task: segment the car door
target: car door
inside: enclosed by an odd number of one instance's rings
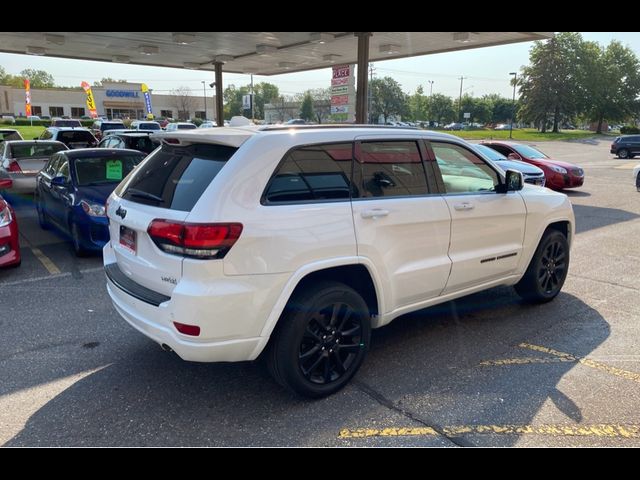
[[[53,204],[51,179],[55,176],[61,160],[64,156],[59,154],[55,154],[51,156],[49,161],[43,170],[37,175],[36,195],[39,208],[49,217],[54,216],[51,210]]]
[[[451,238],[448,254],[452,262],[451,273],[443,293],[451,293],[514,274],[521,257],[525,230],[526,210],[523,199],[518,192],[499,194],[495,192],[495,186],[502,181],[496,170],[465,146],[442,141],[430,141],[428,150],[435,160],[433,165],[438,175],[439,184],[451,216]]]
[[[632,154],[632,155],[636,155],[640,154],[640,136],[635,135],[631,137],[629,137],[629,148]]]
[[[424,148],[423,143],[415,138],[403,136],[382,140],[378,137],[360,137],[356,139],[354,155],[354,183],[357,188],[352,199],[352,211],[356,234],[358,255],[370,259],[383,286],[385,313],[438,296],[445,286],[449,274],[451,263],[447,254],[450,228],[450,216],[447,205],[442,196],[435,192],[435,182],[429,187],[423,162]]]
[[[54,176],[57,177],[64,177],[68,183],[64,186],[52,186],[50,190],[51,192],[51,201],[50,210],[53,220],[60,225],[63,229],[67,229],[68,227],[67,219],[68,211],[72,202],[72,190],[69,160],[65,155],[61,160]]]

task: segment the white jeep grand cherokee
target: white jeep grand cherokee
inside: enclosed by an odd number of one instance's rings
[[[568,272],[570,243],[574,233],[574,214],[566,196],[538,186],[523,185],[521,173],[502,170],[457,137],[425,131],[359,126],[228,128],[171,132],[155,135],[163,141],[162,148],[149,155],[118,187],[107,201],[111,240],[103,249],[108,291],[118,312],[136,329],[186,360],[205,362],[254,360],[264,349],[270,369],[277,381],[302,396],[321,397],[342,388],[358,370],[369,346],[371,329],[385,325],[400,315],[499,285],[514,285],[518,293],[531,301],[548,302],[559,293]]]

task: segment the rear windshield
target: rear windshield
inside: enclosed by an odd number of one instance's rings
[[[88,143],[95,142],[95,137],[88,131],[61,131],[58,136],[58,140],[63,142],[67,144],[76,142],[81,143]]]
[[[199,144],[186,147],[177,147],[164,145],[146,158],[132,175],[115,190],[116,195],[134,202],[175,210],[190,211],[208,186],[233,154],[237,151],[237,147],[232,147],[220,145]]]
[[[82,126],[79,120],[56,120],[53,122],[53,126],[60,127],[80,127]]]
[[[142,160],[145,156],[128,154],[129,155],[112,155],[100,157],[76,158],[74,162],[77,184],[79,186],[88,186],[115,183],[120,183]]]
[[[125,139],[126,144],[126,148],[137,150],[142,151],[140,152],[150,153],[157,148],[159,144],[151,140],[147,135],[143,137],[130,137]]]
[[[194,124],[178,124],[177,128],[180,129],[194,129],[198,127]]]
[[[59,151],[67,149],[65,145],[58,143],[51,143],[49,144],[37,144],[15,145],[11,145],[9,155],[10,158],[18,159],[32,157],[47,157]]]
[[[121,123],[114,123],[116,122],[111,123],[103,122],[100,126],[100,130],[103,131],[115,129],[123,129],[125,124]]]
[[[155,122],[142,122],[137,125],[138,130],[161,130],[159,123]]]

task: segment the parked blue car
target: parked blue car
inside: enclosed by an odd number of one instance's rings
[[[105,214],[105,203],[107,198],[124,177],[136,167],[146,155],[136,150],[94,148],[62,151],[51,156],[46,165],[37,175],[36,180],[35,202],[40,226],[46,230],[53,225],[71,238],[76,255],[83,256],[92,251],[100,251],[109,240],[108,220]]]

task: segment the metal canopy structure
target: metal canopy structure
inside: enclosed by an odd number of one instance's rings
[[[367,62],[544,39],[552,37],[553,32],[274,32],[2,32],[0,36],[0,52],[154,66],[215,71],[218,123],[222,125],[222,72],[268,75],[272,75],[324,68],[342,64],[358,63],[357,122],[363,123],[366,116]]]

